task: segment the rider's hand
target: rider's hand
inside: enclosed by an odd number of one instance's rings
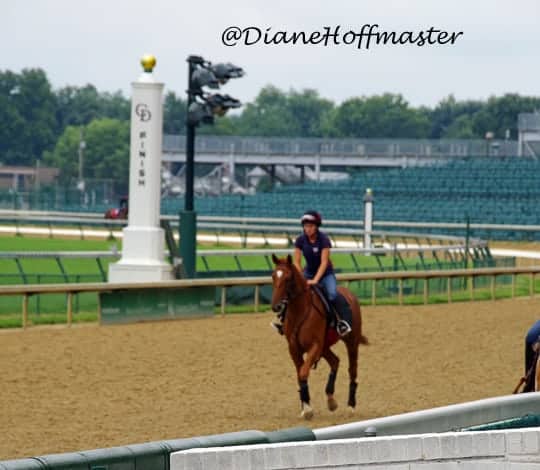
[[[308,279],[310,280],[307,280],[307,284],[310,285],[317,285],[318,283],[318,282],[312,279]]]

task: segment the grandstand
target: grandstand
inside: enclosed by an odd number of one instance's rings
[[[533,225],[540,224],[538,205],[540,201],[540,162],[534,159],[510,157],[502,158],[489,157],[455,159],[447,163],[428,167],[413,167],[393,169],[371,169],[355,173],[348,181],[316,183],[308,182],[302,185],[290,185],[278,187],[271,191],[252,195],[222,195],[218,198],[197,198],[196,209],[201,215],[214,215],[256,217],[274,217],[295,218],[308,207],[316,207],[325,215],[334,219],[363,220],[363,198],[366,188],[372,188],[375,195],[375,220],[433,222],[465,222],[468,216],[471,222],[491,224],[514,224]],[[162,211],[169,214],[177,212],[184,202],[180,199],[162,201]]]
[[[195,200],[195,209],[199,215],[218,215],[222,216],[296,218],[307,208],[318,208],[326,218],[361,221],[364,217],[363,197],[367,188],[372,188],[375,198],[375,222],[386,221],[464,223],[468,220],[475,224],[540,225],[540,215],[538,208],[540,201],[540,161],[534,158],[518,157],[483,156],[479,157],[457,157],[441,160],[438,164],[427,166],[412,166],[392,168],[368,168],[349,170],[350,176],[347,180],[319,182],[310,181],[303,184],[282,185],[270,191],[253,194],[222,194],[218,196],[198,196]],[[68,193],[62,194],[53,188],[38,194],[30,193],[0,194],[0,207],[10,209],[64,210],[79,212],[103,212],[110,207],[110,202],[100,204],[99,198],[91,198],[88,204],[81,204],[80,192],[70,198]],[[180,197],[163,197],[161,210],[163,214],[176,215],[184,206],[184,199]],[[477,230],[475,236],[490,238]],[[530,236],[539,238],[540,234],[532,232]],[[506,237],[514,237],[511,232]]]

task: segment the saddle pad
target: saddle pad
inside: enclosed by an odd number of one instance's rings
[[[346,321],[350,324],[352,324],[352,313],[350,307],[344,308],[339,308],[339,307],[345,307],[348,303],[345,297],[341,293],[337,292],[336,305],[338,307],[339,309],[338,312],[342,319]],[[325,291],[320,286],[314,285],[313,288],[316,293],[322,302],[328,317],[330,323],[333,323],[333,313],[330,307],[330,304],[326,295]]]
[[[335,344],[340,338],[335,328],[327,328],[324,347],[329,348]]]

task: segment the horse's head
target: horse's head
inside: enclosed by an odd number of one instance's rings
[[[295,274],[296,268],[293,263],[291,255],[289,255],[285,258],[277,258],[273,253],[272,257],[275,267],[272,273],[272,283],[273,287],[271,307],[274,312],[282,312],[285,308],[291,297],[296,290],[295,287]]]

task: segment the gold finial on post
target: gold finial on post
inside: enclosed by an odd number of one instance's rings
[[[151,73],[156,64],[156,57],[150,54],[145,54],[141,59],[141,65],[143,66],[144,72],[149,73]]]

